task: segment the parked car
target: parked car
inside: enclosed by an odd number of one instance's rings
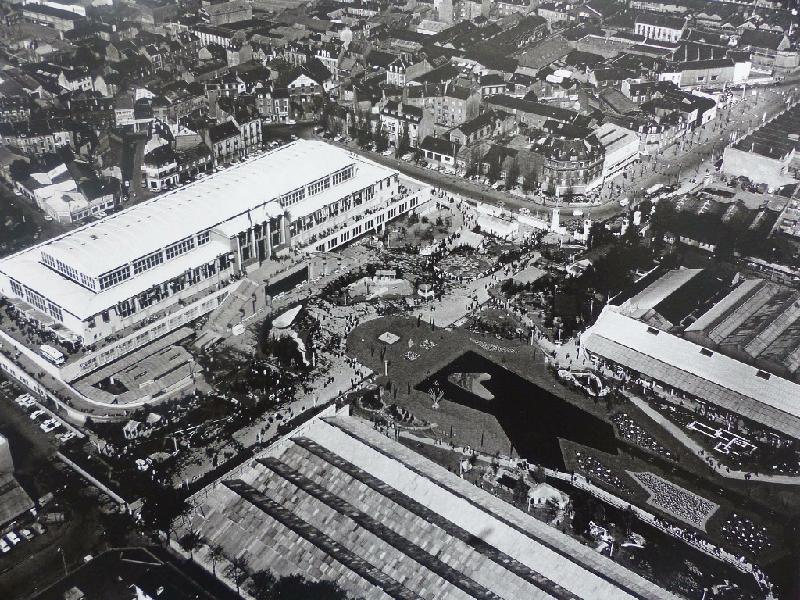
[[[29,541],[33,539],[34,535],[29,529],[22,529],[18,532],[23,538]]]
[[[13,546],[18,544],[22,541],[19,537],[15,532],[11,531],[5,535],[5,539]]]
[[[46,411],[42,409],[37,409],[29,415],[30,419],[34,421],[38,419],[40,417],[46,414]]]
[[[5,540],[1,539],[0,540],[0,552],[4,553],[8,553],[9,552],[11,548]]]
[[[61,423],[55,420],[49,420],[42,423],[40,427],[46,434],[60,427]]]

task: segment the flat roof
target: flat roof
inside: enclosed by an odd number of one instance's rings
[[[355,163],[363,164],[351,153],[321,142],[299,140],[276,150],[237,164],[218,173],[119,212],[34,247],[27,251],[45,251],[55,258],[90,276],[95,277],[166,246],[244,213],[305,185],[317,178]],[[1,270],[6,261],[0,261]]]
[[[281,215],[284,211],[277,200],[281,195],[304,186],[322,176],[353,164],[358,165],[354,177],[289,206],[287,210],[293,218],[307,216],[335,201],[397,172],[374,163],[363,160],[348,152],[320,142],[297,141],[279,150],[251,160],[78,229],[54,239],[29,248],[0,261],[0,272],[38,292],[78,318],[85,319],[174,276],[189,268],[203,264],[230,250],[225,244],[212,241],[105,290],[95,293],[41,264],[41,252],[46,251],[55,258],[87,274],[101,274],[201,231],[213,228],[230,237],[245,229],[250,221],[256,222]]]
[[[582,344],[586,350],[598,354],[704,399],[796,437],[800,435],[800,385],[729,357],[719,352],[702,351],[704,347],[614,311],[605,309],[595,324],[582,335]]]
[[[18,254],[15,261],[0,265],[2,272],[51,300],[63,309],[78,318],[84,320],[105,310],[154,286],[177,276],[189,269],[209,262],[230,250],[228,246],[220,242],[211,241],[206,244],[148,270],[102,292],[96,293],[59,274],[38,261],[37,253]]]

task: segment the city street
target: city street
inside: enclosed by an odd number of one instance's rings
[[[685,188],[700,181],[706,174],[714,171],[714,165],[732,138],[738,139],[785,110],[793,92],[787,88],[795,82],[784,82],[776,86],[735,91],[738,102],[718,110],[714,119],[693,131],[658,155],[642,157],[641,161],[626,168],[623,174],[601,186],[602,205],[595,206],[580,205],[586,214],[596,220],[604,221],[624,212],[618,201],[627,196],[633,201],[645,190],[658,183],[676,183]],[[541,198],[524,198],[497,190],[457,175],[450,175],[422,167],[414,163],[360,149],[354,142],[346,144],[327,141],[332,144],[338,145],[428,184],[479,202],[485,202],[511,209],[530,208],[533,203],[550,208],[556,204],[550,199],[541,204]],[[301,137],[312,139],[317,137],[308,126],[295,131]],[[571,216],[575,205],[561,205],[560,210],[561,216]]]

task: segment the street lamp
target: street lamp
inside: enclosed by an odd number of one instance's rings
[[[67,567],[65,556],[62,548],[58,546],[57,551],[61,556],[64,570],[64,572],[65,578],[68,574]]]

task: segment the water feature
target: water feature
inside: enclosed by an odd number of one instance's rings
[[[558,440],[564,438],[605,452],[616,453],[618,447],[612,428],[609,424],[477,353],[470,351],[463,354],[419,384],[416,389],[427,392],[437,381],[444,394],[444,399],[494,416],[520,457],[545,466],[561,470],[565,468]]]

